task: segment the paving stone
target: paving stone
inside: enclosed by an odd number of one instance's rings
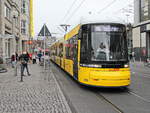
[[[31,76],[26,76],[23,78],[24,82],[20,82],[20,73],[18,69],[18,76],[14,76],[14,73],[15,71],[11,69],[8,73],[2,74],[0,76],[0,113],[71,113],[71,111],[60,88],[54,76],[54,75],[50,69],[46,70],[43,70],[42,67],[38,66],[38,64],[32,65],[30,64],[29,69],[30,67]]]

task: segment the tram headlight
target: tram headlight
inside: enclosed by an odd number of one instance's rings
[[[129,66],[130,65],[126,64],[125,63],[124,68],[128,68]]]
[[[100,65],[91,64],[87,66],[89,66],[90,67],[99,68],[103,67]]]
[[[88,67],[101,68],[102,66],[102,65],[90,64],[80,64],[80,66]]]

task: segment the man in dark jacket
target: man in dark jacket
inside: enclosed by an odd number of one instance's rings
[[[21,63],[21,75],[24,76],[24,72],[25,68],[26,68],[28,76],[32,75],[29,73],[28,65],[29,57],[30,56],[26,53],[28,52],[23,52],[22,56],[21,54],[19,59]]]
[[[15,54],[12,54],[11,58],[12,68],[16,67],[15,66],[16,57]]]

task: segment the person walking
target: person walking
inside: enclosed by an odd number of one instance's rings
[[[28,75],[28,76],[32,75],[29,73],[28,65],[29,59],[30,59],[28,54],[26,53],[28,52],[23,52],[22,56],[21,54],[19,59],[21,63],[21,75],[24,76],[24,73],[25,67]]]
[[[14,68],[15,67],[15,63],[16,59],[15,54],[12,54],[11,59],[12,68]]]
[[[131,54],[133,55],[131,55],[132,57],[132,61],[135,62],[135,55],[134,50]]]
[[[36,55],[37,54],[33,53],[32,58],[32,63],[35,64],[36,64]]]
[[[39,63],[41,63],[41,59],[42,55],[41,51],[38,53]]]
[[[45,65],[47,68],[50,64],[50,57],[48,53],[45,53],[44,59],[45,61]]]
[[[16,62],[18,61],[19,57],[17,52],[15,52]]]

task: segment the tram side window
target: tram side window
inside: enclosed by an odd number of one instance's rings
[[[54,56],[55,54],[55,48],[53,46],[51,52],[52,52],[51,55]]]
[[[63,44],[60,44],[59,47],[59,57],[62,57],[63,55]]]
[[[58,57],[59,55],[59,46],[57,46],[57,53],[56,53]]]
[[[54,55],[53,52],[54,51],[53,47],[51,47],[50,54],[51,55],[53,56]]]
[[[66,55],[65,55],[68,60],[68,41],[66,41],[65,44],[65,51]]]
[[[87,34],[86,32],[82,34],[81,45],[81,62],[83,62],[83,63],[88,61],[88,32]]]
[[[78,49],[77,51],[78,47],[77,49],[78,39],[77,40],[78,36],[79,35],[77,35],[73,37],[73,49],[72,47],[73,56],[71,57],[76,58],[77,58],[77,53]]]
[[[66,45],[65,49],[66,47],[66,58],[69,59],[70,59],[70,40],[67,40]]]
[[[70,40],[70,44],[69,49],[70,47],[69,52],[70,58],[72,61],[73,57],[73,42],[74,44],[73,36]]]
[[[73,37],[67,41],[66,45],[65,49],[66,47],[66,58],[69,59],[73,60],[74,54],[75,54],[74,51],[75,37],[76,36]]]

